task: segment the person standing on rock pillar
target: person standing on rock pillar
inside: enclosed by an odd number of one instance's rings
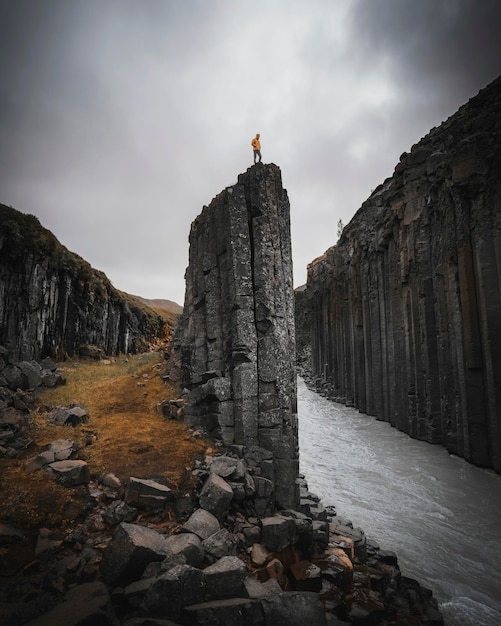
[[[260,152],[261,147],[259,139],[260,139],[260,135],[258,132],[255,137],[252,139],[251,144],[253,148],[254,162],[255,165],[257,157],[260,160],[257,162],[261,162],[261,150]]]

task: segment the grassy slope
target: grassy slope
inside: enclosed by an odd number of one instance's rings
[[[162,400],[175,398],[175,390],[164,382],[161,376],[162,365],[156,352],[127,358],[122,357],[110,362],[67,362],[60,368],[68,381],[66,385],[43,393],[39,399],[42,407],[32,414],[30,433],[33,443],[21,459],[5,459],[0,462],[0,491],[2,495],[1,519],[26,529],[43,526],[56,527],[70,527],[81,512],[78,494],[81,489],[68,489],[59,486],[40,471],[33,473],[25,469],[25,459],[34,456],[53,440],[60,438],[70,439],[83,445],[79,456],[88,462],[92,478],[102,473],[112,472],[125,482],[130,476],[157,479],[180,493],[188,487],[192,460],[206,449],[207,443],[197,438],[182,424],[164,419],[157,413],[156,404]],[[85,405],[90,417],[89,423],[76,428],[47,425],[47,414],[43,406],[67,405],[73,402]],[[85,446],[85,439],[90,433],[97,438],[91,446]]]

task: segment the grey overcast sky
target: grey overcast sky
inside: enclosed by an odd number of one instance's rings
[[[391,174],[400,156],[501,73],[501,1],[491,0],[0,0],[0,201],[37,217],[65,246],[105,273],[117,288],[148,298],[167,298],[183,304],[190,224],[206,204],[252,164],[251,137],[261,132],[263,160],[279,165],[290,198],[295,286],[306,282],[306,265],[337,241],[337,220],[347,223],[374,188]]]

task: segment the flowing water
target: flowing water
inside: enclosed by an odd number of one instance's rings
[[[348,518],[384,549],[396,551],[402,575],[416,579],[424,586],[432,589],[447,626],[501,626],[501,475],[471,465],[462,459],[449,455],[445,449],[412,439],[386,424],[343,405],[332,402],[309,390],[303,380],[298,378],[300,466],[307,479],[309,489],[321,497],[324,505],[334,504],[338,514]]]

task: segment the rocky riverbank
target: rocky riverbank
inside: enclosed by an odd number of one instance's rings
[[[211,624],[231,625],[306,624],[443,624],[431,592],[401,574],[395,554],[382,551],[349,521],[338,517],[333,507],[326,507],[309,491],[303,477],[298,478],[300,500],[297,509],[277,510],[273,508],[272,482],[268,477],[272,461],[270,452],[260,447],[226,446],[217,440],[191,468],[195,486],[191,492],[176,493],[158,480],[136,478],[120,481],[111,471],[97,476],[90,471],[74,443],[77,417],[84,422],[90,418],[72,408],[55,416],[68,424],[69,439],[56,441],[33,457],[29,444],[18,454],[34,472],[46,472],[46,481],[57,480],[74,492],[86,512],[68,528],[39,528],[34,537],[10,524],[0,524],[1,557],[3,561],[0,595],[2,623],[10,626],[56,624],[170,625]],[[166,410],[166,403],[160,403],[159,421],[180,412]],[[2,432],[12,429],[4,419],[9,407],[1,408]],[[16,569],[14,555],[24,556],[23,567]],[[13,439],[24,436],[21,423]],[[29,408],[22,408],[23,415],[28,419]],[[181,409],[183,400],[170,405]]]

